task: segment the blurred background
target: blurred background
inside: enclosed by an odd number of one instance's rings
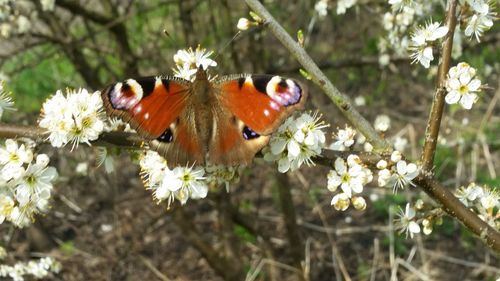
[[[394,275],[400,280],[495,280],[500,276],[499,257],[453,219],[445,218],[430,236],[418,235],[412,241],[394,232],[392,209],[418,199],[433,204],[417,187],[393,194],[391,190],[368,185],[362,193],[369,203],[366,210],[335,211],[330,205],[331,196],[326,187],[327,167],[307,167],[286,175],[279,174],[274,166],[257,159],[253,165],[242,172],[238,183],[231,184],[229,193],[222,187],[212,190],[207,199],[189,202],[183,208],[155,204],[141,182],[136,159],[121,151],[110,151],[114,156],[110,171],[98,166],[99,158],[95,147],[82,146],[72,151],[42,146],[60,175],[50,212],[25,229],[19,230],[7,225],[0,226],[3,237],[9,237],[5,246],[17,260],[43,254],[53,256],[62,263],[62,271],[52,280],[245,280],[301,280],[296,269],[302,265],[311,280],[388,280]],[[264,28],[256,27],[240,33],[236,27],[239,18],[250,16],[243,0],[152,0],[144,1],[42,0],[25,1],[0,0],[0,78],[12,92],[18,111],[4,116],[3,122],[15,124],[35,124],[43,101],[59,89],[84,87],[96,91],[111,83],[131,77],[172,74],[173,56],[179,49],[200,46],[215,51],[216,74],[251,73],[270,73],[306,80],[299,73],[300,66],[280,43]],[[437,60],[427,69],[410,61],[406,47],[412,29],[427,19],[444,22],[444,1],[424,1],[411,15],[403,14],[408,24],[398,26],[397,14],[385,0],[337,1],[325,1],[327,8],[320,7],[317,0],[283,1],[261,1],[294,38],[301,29],[305,36],[305,49],[338,88],[353,99],[358,110],[372,123],[381,113],[390,117],[390,128],[382,134],[393,142],[403,142],[402,150],[414,160],[418,160],[434,90]],[[466,111],[457,106],[447,106],[436,158],[436,176],[445,185],[453,189],[474,182],[499,187],[500,123],[499,113],[500,27],[496,25],[478,41],[457,34],[452,65],[465,60],[477,70],[483,84],[489,85],[472,111]],[[306,108],[319,111],[330,125],[327,143],[333,142],[330,133],[345,127],[346,121],[323,93],[311,83],[306,82],[311,90]],[[285,222],[290,216],[281,210],[294,209],[300,245],[290,245],[290,232]],[[288,188],[290,198],[283,199],[279,186]]]

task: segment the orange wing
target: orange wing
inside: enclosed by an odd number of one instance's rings
[[[249,164],[257,153],[268,143],[270,134],[294,111],[303,107],[306,99],[307,91],[297,82],[293,80],[270,75],[251,75],[245,76],[224,78],[216,85],[217,91],[216,98],[219,109],[214,111],[214,125],[209,148],[210,161],[220,164]]]
[[[294,111],[303,107],[308,92],[295,80],[283,78],[279,76],[265,75],[249,75],[233,79],[227,78],[221,80],[219,98],[221,104],[237,117],[252,130],[261,135],[269,135]]]
[[[127,122],[143,137],[149,140],[150,148],[160,153],[169,163],[178,164],[184,164],[190,162],[203,162],[204,149],[189,118],[190,111],[185,108],[190,104],[188,100],[191,94],[191,82],[182,79],[167,77],[149,77],[136,80],[130,79],[111,85],[102,92],[102,97],[106,109],[109,115],[118,117]]]

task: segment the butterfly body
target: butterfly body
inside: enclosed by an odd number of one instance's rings
[[[268,143],[270,134],[294,111],[303,107],[307,93],[303,86],[293,80],[270,75],[237,75],[224,77],[218,80],[210,80],[206,72],[200,67],[193,82],[175,77],[154,77],[138,79],[129,79],[112,85],[101,92],[104,104],[109,115],[118,117],[127,122],[142,136],[148,141],[150,148],[166,158],[169,164],[179,165],[212,163],[226,165],[249,164],[257,153]]]

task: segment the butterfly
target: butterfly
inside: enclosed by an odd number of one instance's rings
[[[168,164],[179,165],[195,164],[202,165],[206,163],[227,165],[250,164],[255,156],[270,140],[270,136],[291,113],[303,108],[307,95],[307,90],[298,81],[273,75],[234,75],[224,76],[218,79],[211,79],[203,68],[199,67],[193,81],[167,76],[149,77],[138,79],[130,79],[110,85],[101,92],[104,105],[109,116],[120,118],[131,125],[149,144],[149,148],[157,152],[166,159]]]

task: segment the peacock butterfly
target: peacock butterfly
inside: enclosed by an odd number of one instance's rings
[[[250,164],[256,153],[268,143],[270,136],[291,113],[303,107],[307,96],[307,91],[298,81],[271,75],[232,75],[210,80],[205,70],[199,66],[193,82],[175,77],[148,77],[135,80],[130,79],[111,85],[102,91],[102,97],[108,115],[118,117],[127,122],[143,137],[149,142],[150,149],[155,150],[166,159],[169,164],[184,165],[189,163],[203,164],[207,161],[213,164],[233,165],[240,164]]]

